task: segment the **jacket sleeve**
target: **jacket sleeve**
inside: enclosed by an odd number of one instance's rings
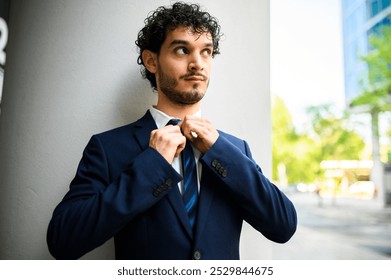
[[[69,191],[54,211],[53,216],[49,224],[47,235],[47,241],[50,253],[57,259],[77,259],[89,251],[99,246],[112,237],[137,215],[145,211],[155,204],[171,190],[182,178],[161,155],[152,148],[148,148],[139,154],[117,178],[111,181],[107,158],[104,150],[98,137],[93,136],[85,149],[75,177],[71,183]]]
[[[209,168],[223,183],[222,185],[227,188],[232,197],[234,202],[242,209],[244,219],[267,238],[275,242],[281,243],[285,243],[292,237],[296,230],[297,224],[297,218],[296,211],[291,201],[272,183],[264,176],[260,168],[252,158],[250,150],[248,145],[245,141],[235,138],[235,145],[225,137],[220,135],[218,139],[211,149],[204,154],[201,159],[204,168]]]

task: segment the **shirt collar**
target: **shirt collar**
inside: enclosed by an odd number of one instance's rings
[[[153,106],[152,105],[149,109],[150,112],[156,124],[157,128],[160,128],[166,126],[166,125],[171,119],[175,119],[176,118],[172,117],[157,109]],[[199,111],[195,113],[194,116],[201,117],[201,111]]]

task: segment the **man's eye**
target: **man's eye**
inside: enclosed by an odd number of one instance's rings
[[[187,52],[186,48],[182,47],[176,49],[176,53],[181,55],[186,54],[187,54]]]
[[[210,49],[207,49],[203,50],[202,54],[206,56],[211,56],[212,54],[212,50]]]

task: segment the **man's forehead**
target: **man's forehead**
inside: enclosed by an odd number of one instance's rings
[[[202,31],[202,29],[196,31],[195,29],[191,27],[179,26],[180,27],[173,28],[168,30],[166,38],[169,42],[167,43],[171,44],[174,41],[185,41],[189,43],[200,40],[203,42],[208,43],[212,43],[212,36],[210,32],[206,31]]]

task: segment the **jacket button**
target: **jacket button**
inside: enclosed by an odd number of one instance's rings
[[[153,196],[156,197],[158,197],[160,195],[161,191],[159,189],[155,189],[153,192]]]
[[[170,187],[172,183],[172,179],[168,178],[165,182],[164,184],[168,187]]]
[[[215,167],[217,166],[218,162],[217,160],[213,160],[212,162],[212,166]]]
[[[193,255],[194,259],[196,260],[200,260],[201,258],[201,252],[197,250],[196,250]]]

